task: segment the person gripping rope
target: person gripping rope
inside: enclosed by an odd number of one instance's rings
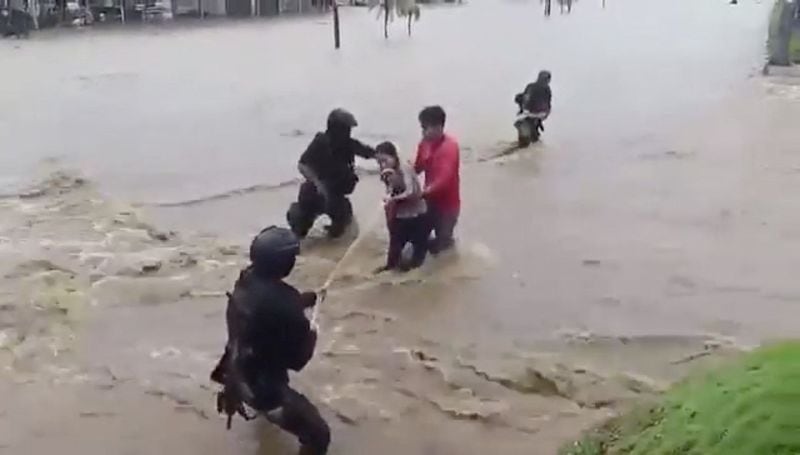
[[[300,188],[297,200],[290,207],[287,213],[287,220],[293,232],[299,237],[305,237],[317,218],[324,213],[331,218],[331,224],[325,227],[331,239],[342,235],[353,219],[353,209],[348,197],[354,190],[358,181],[355,171],[355,155],[369,159],[374,157],[375,150],[351,137],[352,129],[358,125],[354,115],[343,109],[335,109],[328,115],[326,132],[317,134],[299,160],[298,169],[305,179]]]
[[[427,205],[422,195],[422,190],[414,169],[408,164],[401,162],[395,146],[389,142],[383,142],[376,147],[376,158],[380,164],[381,176],[386,188],[385,204],[387,215],[387,225],[390,238],[386,264],[375,271],[378,273],[389,270],[401,270],[406,271],[421,266],[425,259],[427,254],[430,229],[427,217]],[[413,255],[410,263],[401,264],[402,251],[407,243],[411,243],[413,247]]]
[[[303,311],[316,305],[317,295],[313,292],[302,293],[282,280],[293,270],[299,250],[299,240],[289,229],[272,226],[261,231],[254,239],[250,247],[250,265],[241,272],[229,297],[226,313],[228,337],[224,353],[211,375],[211,379],[224,387],[217,397],[218,410],[228,415],[228,427],[234,414],[238,414],[249,420],[245,404],[265,416],[267,420],[297,437],[301,445],[299,455],[326,455],[330,441],[330,429],[315,406],[303,395],[290,387],[288,370],[301,371],[312,358],[318,336]]]

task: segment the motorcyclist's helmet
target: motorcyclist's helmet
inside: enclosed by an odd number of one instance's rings
[[[349,130],[358,126],[355,116],[350,112],[341,108],[337,108],[330,112],[327,119],[327,127],[329,130],[334,129],[344,129]]]
[[[538,77],[538,81],[546,83],[549,83],[551,80],[551,76],[552,78],[551,72],[547,70],[543,70],[539,72]]]
[[[261,231],[251,242],[249,254],[253,267],[259,275],[271,278],[285,278],[293,268],[300,249],[300,244],[298,239],[290,229],[274,226],[269,226]]]

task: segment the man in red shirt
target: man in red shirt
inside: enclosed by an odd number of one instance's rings
[[[431,225],[435,233],[435,238],[430,243],[430,252],[436,254],[454,246],[453,232],[459,218],[460,208],[460,154],[458,142],[444,132],[446,113],[440,106],[428,106],[420,112],[419,117],[423,138],[419,145],[414,167],[416,172],[425,174],[425,185],[423,194],[428,204],[428,209]]]

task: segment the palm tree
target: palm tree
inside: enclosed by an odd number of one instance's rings
[[[388,40],[388,24],[393,19],[393,15],[407,19],[407,25],[408,35],[411,36],[412,26],[412,21],[420,19],[420,9],[415,0],[369,0],[368,6],[370,10],[380,7],[378,17],[383,16],[384,36]]]
[[[420,8],[417,4],[415,0],[407,0],[403,1],[401,0],[402,6],[398,5],[397,10],[400,17],[407,17],[407,28],[408,36],[411,36],[412,32],[412,21],[419,21],[421,14]]]

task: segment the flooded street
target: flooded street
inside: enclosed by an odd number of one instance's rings
[[[261,22],[218,22],[200,26],[43,33],[28,41],[0,40],[0,194],[0,396],[0,453],[165,454],[290,454],[293,440],[262,423],[236,422],[229,433],[214,409],[214,390],[207,377],[224,345],[224,295],[246,262],[246,246],[253,234],[268,224],[280,224],[297,190],[295,162],[332,107],[347,106],[360,120],[356,136],[370,143],[391,138],[410,159],[419,136],[416,114],[423,105],[441,103],[448,111],[448,128],[462,142],[462,208],[458,251],[405,275],[372,276],[386,250],[386,233],[377,207],[382,195],[376,178],[366,172],[353,198],[364,242],[344,265],[321,314],[321,340],[314,361],[294,380],[332,423],[335,454],[546,454],[636,400],[651,397],[690,371],[765,340],[798,334],[800,292],[793,274],[800,262],[800,183],[799,86],[761,76],[769,4],[752,2],[628,0],[579,1],[570,14],[544,18],[539,1],[491,1],[424,9],[410,39],[398,21],[386,42],[374,13],[352,7],[343,10],[343,49],[334,52],[329,17],[318,16]],[[540,144],[494,159],[513,139],[514,95],[544,67],[553,72],[554,110]],[[311,236],[291,281],[304,290],[323,285],[353,237],[329,244]]]

